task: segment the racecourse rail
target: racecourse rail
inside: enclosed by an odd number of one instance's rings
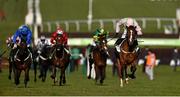
[[[89,22],[88,20],[65,20],[49,21],[43,22],[43,24],[39,26],[41,26],[41,32],[45,31],[44,30],[43,28],[47,27],[48,28],[48,32],[52,32],[52,25],[63,25],[61,24],[65,25],[65,30],[68,31],[69,31],[71,27],[70,28],[70,24],[75,24],[76,30],[77,31],[81,31],[81,25],[85,25],[85,23],[88,27],[88,30],[91,31],[92,31],[92,24],[95,23],[100,23],[98,24],[102,27],[104,27],[105,23],[112,23],[113,25],[114,30],[115,28],[116,21],[120,19],[121,18],[113,18],[111,19],[94,19],[92,20],[90,26],[89,24],[88,26]],[[156,25],[157,29],[161,29],[159,28],[164,27],[167,25],[162,25],[162,22],[164,22],[168,21],[172,23],[170,24],[171,26],[175,31],[176,33],[177,31],[177,29],[176,18],[160,18],[154,17],[150,18],[146,17],[142,17],[138,18],[135,18],[136,20],[141,22],[142,25],[141,25],[144,30],[147,26],[147,22],[150,21],[152,21],[156,23],[157,27]]]

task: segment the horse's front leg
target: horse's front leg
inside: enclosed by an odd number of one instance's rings
[[[101,77],[100,82],[102,85],[106,76],[106,66],[102,66],[104,67],[101,67]]]
[[[120,62],[118,58],[117,61],[118,67],[117,65],[118,69],[118,73],[120,81],[120,87],[123,87],[123,80],[122,75],[123,71],[121,70],[123,70],[121,65],[123,64],[120,64]]]
[[[19,77],[20,79],[21,70],[17,70],[16,68],[15,75],[15,82],[16,86],[19,85],[20,81]]]
[[[62,86],[62,80],[64,85],[65,81],[65,67],[62,67],[61,70],[60,78],[59,85]]]
[[[131,66],[131,72],[132,72],[130,76],[130,78],[135,79],[136,78],[135,74],[136,70],[137,69],[135,65]]]
[[[37,74],[37,64],[39,64],[35,61],[33,62],[34,64],[33,63],[34,67],[34,82],[38,81],[37,80],[36,78]]]
[[[56,75],[55,76],[56,72],[56,68],[54,64],[52,66],[52,73],[51,78],[54,79],[55,79]]]
[[[48,69],[48,65],[47,68],[45,65],[44,67],[43,76],[43,80],[41,81],[45,82],[47,74]]]
[[[128,84],[128,79],[129,81],[128,77],[127,68],[127,64],[124,68],[125,74],[125,83]]]
[[[94,63],[95,67],[95,82],[97,85],[97,82],[100,77],[100,72],[99,67],[95,64]]]
[[[91,72],[92,68],[93,60],[92,58],[89,58],[89,72],[88,79],[91,79]]]
[[[25,89],[27,86],[27,84],[29,80],[29,69],[28,67],[25,71],[25,80],[24,78]]]
[[[12,67],[12,61],[11,63],[9,59],[9,74],[8,79],[11,80]]]

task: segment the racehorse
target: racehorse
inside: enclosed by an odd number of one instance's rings
[[[22,39],[19,46],[15,49],[18,51],[15,51],[15,53],[13,65],[14,76],[15,80],[15,84],[17,85],[21,82],[19,80],[21,72],[22,72],[23,69],[25,73],[24,83],[26,88],[27,86],[27,84],[29,80],[29,72],[32,62],[32,55],[29,49],[27,48],[26,41],[22,41],[24,40]]]
[[[67,53],[64,47],[64,45],[57,43],[56,43],[52,49],[53,49],[53,56],[51,60],[52,64],[52,73],[51,78],[54,79],[54,84],[57,82],[55,81],[56,75],[56,68],[57,66],[60,70],[61,69],[60,79],[59,84],[61,86],[66,83],[65,71],[69,64],[70,60],[70,54]]]
[[[96,83],[99,79],[100,81],[100,85],[101,83],[102,85],[105,78],[106,68],[107,54],[106,56],[107,47],[107,43],[106,38],[102,35],[99,36],[99,41],[100,41],[98,45],[95,47],[94,47],[92,52],[94,53],[92,55],[93,59],[94,60],[90,59],[90,65],[89,63],[90,67],[90,72],[89,76],[90,78],[91,74],[92,63],[94,63],[95,67],[95,71],[96,75],[95,79]]]
[[[50,51],[49,53],[50,49],[49,45],[44,45],[44,46],[40,52],[39,56],[39,60],[40,72],[39,78],[42,78],[42,81],[45,82],[48,69],[49,69],[50,62],[49,55]]]
[[[127,33],[127,38],[125,38],[122,42],[120,46],[120,50],[121,50],[119,54],[118,53],[117,61],[118,73],[120,81],[120,86],[123,87],[123,82],[124,72],[125,74],[125,83],[128,83],[128,79],[127,68],[129,66],[131,66],[131,70],[132,74],[131,73],[130,77],[135,78],[134,73],[135,75],[136,67],[136,66],[138,54],[136,51],[136,45],[134,45],[137,34],[136,27],[131,26],[127,27],[126,25]]]

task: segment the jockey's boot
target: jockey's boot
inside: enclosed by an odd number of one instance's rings
[[[120,47],[121,42],[125,39],[123,38],[119,38],[115,43],[115,45],[116,51],[120,53],[121,52]]]
[[[136,47],[137,56],[138,55],[139,55],[141,51],[140,47]]]
[[[110,55],[108,51],[107,52],[106,50],[106,55],[109,59]]]
[[[90,52],[89,57],[91,59],[93,59],[93,54],[94,53]]]
[[[119,52],[115,49],[114,48],[114,53],[116,57],[119,57]]]
[[[55,49],[53,46],[52,49],[49,51],[51,52],[49,56],[50,61],[51,60],[55,52],[54,48]]]
[[[120,46],[118,45],[115,46],[116,50],[116,51],[120,53],[121,49],[120,51]]]

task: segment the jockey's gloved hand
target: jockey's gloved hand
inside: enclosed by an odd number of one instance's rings
[[[17,48],[17,44],[14,44],[13,49]]]
[[[42,53],[40,52],[42,51],[38,50],[38,54]]]
[[[30,45],[30,44],[28,44],[27,46],[29,49]]]

